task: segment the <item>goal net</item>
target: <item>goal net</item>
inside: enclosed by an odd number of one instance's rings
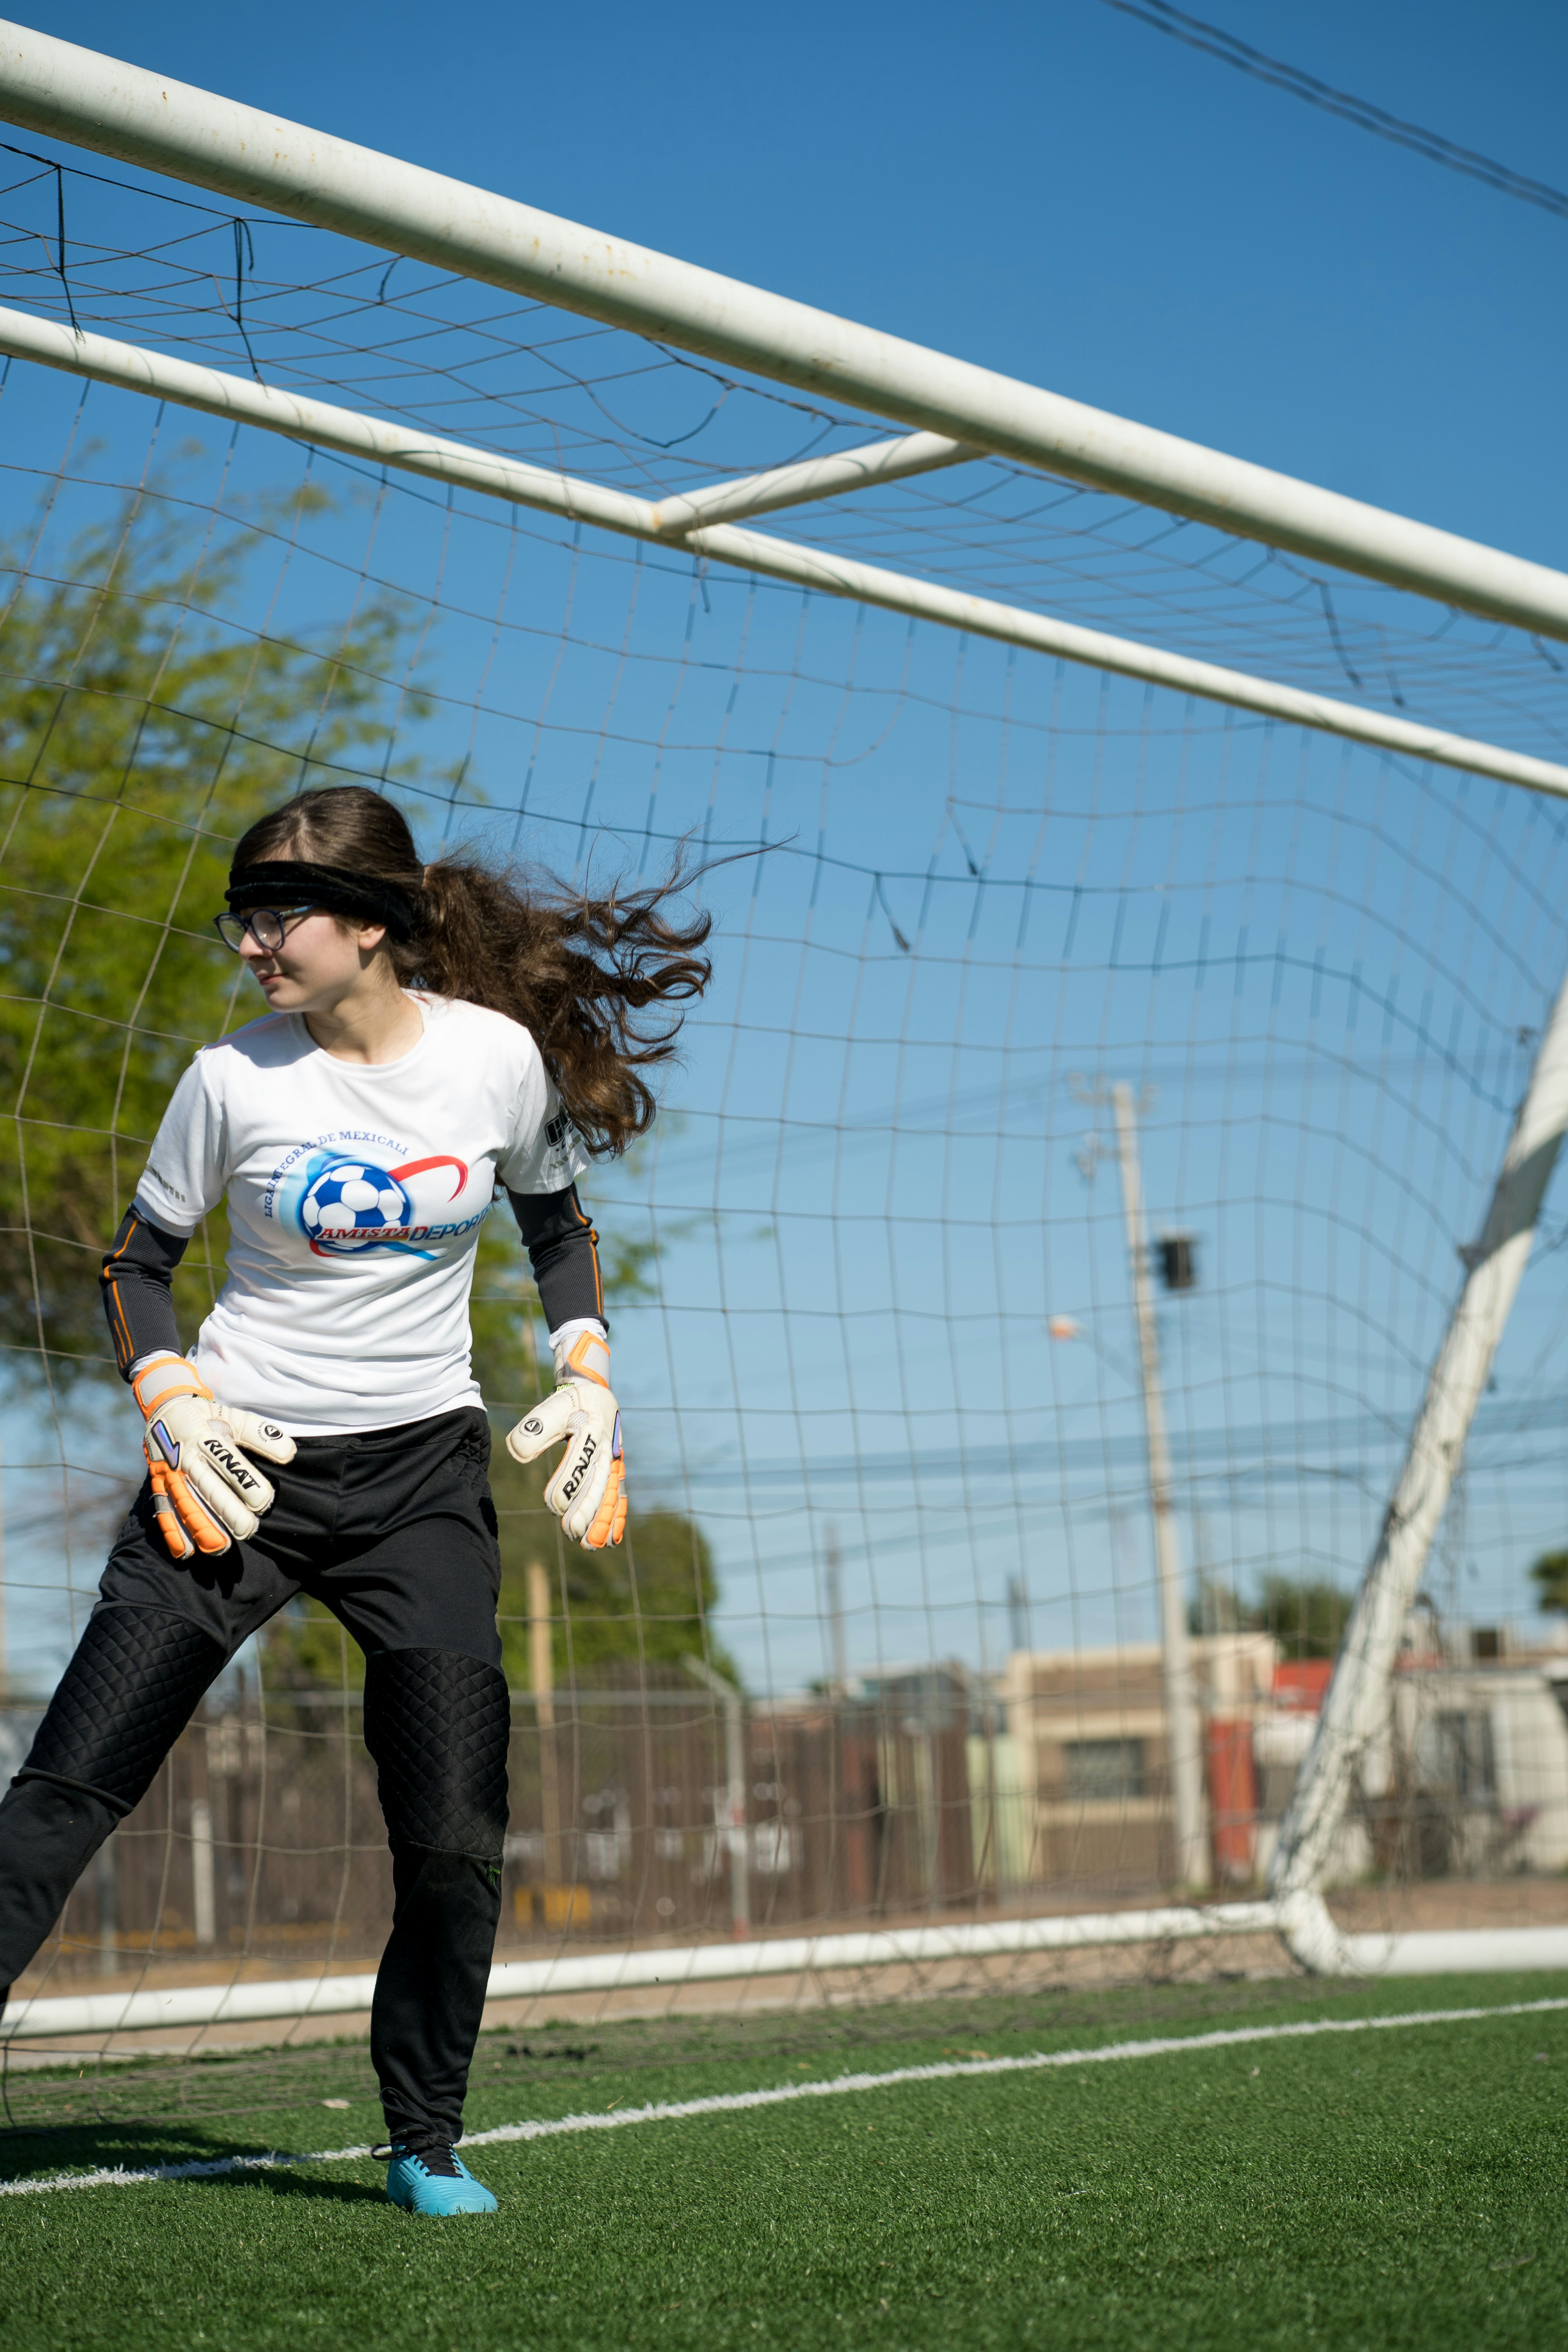
[[[716,920],[715,975],[648,1142],[586,1184],[605,1243],[633,1511],[624,1550],[596,1558],[563,1545],[533,1475],[500,1460],[501,1621],[515,1715],[500,1961],[521,2016],[667,1998],[656,1978],[753,2001],[1123,1970],[1287,1966],[1267,1918],[1220,1915],[1264,1890],[1276,1842],[1567,963],[1568,824],[1554,798],[539,508],[14,357],[1,394],[0,869],[5,1602],[0,1762],[14,1770],[84,1617],[138,1463],[138,1431],[100,1325],[96,1268],[187,1055],[256,1013],[211,929],[233,841],[258,813],[302,785],[366,781],[400,799],[427,855],[459,842],[573,878],[659,875],[685,853]],[[448,274],[108,165],[90,169],[10,145],[1,158],[0,305],[652,503],[866,444],[866,418]],[[1346,1933],[1560,1922],[1568,1850],[1568,1657],[1542,1603],[1566,1607],[1562,1231],[1550,1201],[1315,1877]],[[237,1657],[79,1888],[24,1987],[56,2040],[110,2013],[44,2005],[157,1995],[195,2047],[374,1968],[390,1874],[359,1717],[362,1663],[330,1616],[301,1603]],[[1550,643],[1042,473],[983,457],[794,508],[793,544],[1558,761],[1568,736],[1567,654]],[[498,1431],[538,1393],[542,1333],[509,1220],[486,1226],[476,1299],[477,1359]],[[176,1284],[187,1341],[221,1280],[225,1236],[212,1219]],[[1034,1930],[1092,1916],[1096,1958]]]

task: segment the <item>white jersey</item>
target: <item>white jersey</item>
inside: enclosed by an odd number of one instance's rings
[[[198,1054],[175,1089],[135,1197],[153,1223],[184,1236],[226,1195],[231,1233],[226,1281],[193,1351],[197,1369],[220,1401],[266,1414],[297,1434],[348,1433],[412,1421],[481,1402],[471,1370],[468,1307],[478,1234],[499,1182],[521,1194],[563,1191],[586,1164],[529,1031],[505,1016],[469,1003],[408,992],[424,1016],[424,1035],[401,1060],[378,1066],[344,1062],[316,1045],[299,1014],[268,1014]]]

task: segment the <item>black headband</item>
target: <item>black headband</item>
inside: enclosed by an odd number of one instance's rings
[[[258,863],[232,870],[226,896],[229,908],[237,913],[263,907],[313,905],[335,913],[359,916],[384,925],[395,941],[405,942],[412,939],[416,923],[413,894],[398,884],[348,870],[291,859]]]

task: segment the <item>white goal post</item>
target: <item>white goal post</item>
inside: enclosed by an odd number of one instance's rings
[[[1568,765],[1221,666],[745,527],[758,516],[1000,455],[1544,636],[1568,641],[1568,575],[1062,398],[14,25],[0,26],[0,116],[23,126],[833,399],[905,427],[896,439],[654,499],[16,310],[0,309],[0,352],[717,562],[1220,703],[1271,719],[1559,798],[1568,797]],[[1280,1838],[1266,1900],[837,1937],[769,1938],[500,1966],[490,1987],[495,1998],[720,1980],[1225,1935],[1278,1933],[1301,1963],[1322,1971],[1568,1964],[1568,1929],[1352,1938],[1333,1927],[1318,1888],[1366,1746],[1375,1737],[1393,1663],[1520,1283],[1568,1118],[1568,982],[1543,1032],[1481,1234],[1474,1246]],[[35,2001],[6,2020],[5,2032],[30,2036],[359,2010],[369,1980],[357,1977]]]
[[[1351,1966],[1329,1914],[1317,1895],[1362,1759],[1383,1731],[1388,1685],[1407,1613],[1414,1602],[1531,1246],[1541,1207],[1568,1127],[1568,985],[1566,981],[1544,1030],[1481,1233],[1463,1252],[1465,1278],[1410,1437],[1408,1451],[1345,1633],[1334,1675],[1281,1829],[1269,1888],[1289,1914],[1287,1939],[1303,1962],[1328,1972]]]

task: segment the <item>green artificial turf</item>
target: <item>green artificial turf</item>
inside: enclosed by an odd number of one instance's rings
[[[497,2217],[423,2222],[384,2206],[380,2166],[365,2162],[0,2200],[0,2328],[8,2352],[58,2347],[841,2347],[976,2352],[983,2347],[1158,2347],[1539,2346],[1568,2341],[1568,2011],[1295,2040],[870,2090],[784,2105],[475,2148],[469,2161],[503,2200]],[[476,2070],[469,2127],[967,2056],[1091,2046],[1147,2034],[1510,2001],[1563,1993],[1561,1978],[1394,1983],[1344,1993],[1269,1984],[903,2009],[848,2020],[605,2030],[486,2038]],[[12,2079],[12,2096],[52,2129],[0,2144],[0,2172],[10,2178],[276,2147],[319,2149],[370,2137],[376,2127],[362,2052],[345,2049],[111,2081]],[[91,2095],[118,2113],[72,2121],[68,2107]]]

